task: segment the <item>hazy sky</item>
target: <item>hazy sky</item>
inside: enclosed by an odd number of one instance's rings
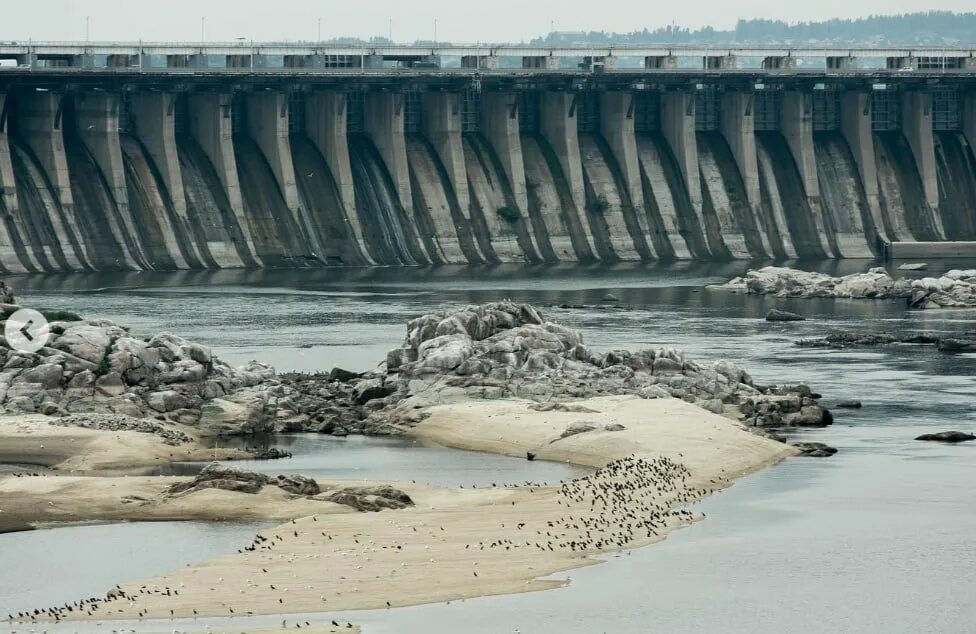
[[[973,0],[822,0],[800,3],[778,0],[696,0],[688,2],[633,0],[349,0],[32,0],[0,0],[0,40],[27,39],[84,40],[86,16],[90,16],[90,31],[92,40],[198,40],[201,32],[201,18],[205,18],[205,39],[213,41],[238,38],[286,40],[315,39],[320,18],[322,37],[388,35],[392,20],[392,35],[397,42],[433,38],[436,18],[438,40],[459,42],[516,41],[546,34],[552,26],[557,30],[589,30],[630,31],[675,23],[694,27],[709,24],[717,28],[729,28],[738,18],[766,17],[790,22],[938,9],[965,11],[974,9]]]

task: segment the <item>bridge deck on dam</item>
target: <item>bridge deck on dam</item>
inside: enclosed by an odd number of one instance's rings
[[[976,73],[971,51],[798,51],[705,49],[624,51],[640,65],[629,67],[619,49],[409,48],[346,52],[320,47],[209,46],[103,45],[0,44],[0,58],[19,62],[0,71],[0,272],[112,269],[145,269],[698,259],[875,258],[890,244],[976,242]],[[515,68],[497,65],[500,51],[518,57]],[[815,52],[826,56],[818,66],[804,63]],[[460,54],[460,66],[449,67],[448,54]],[[855,54],[878,63],[858,65]],[[701,53],[695,68],[682,63]]]

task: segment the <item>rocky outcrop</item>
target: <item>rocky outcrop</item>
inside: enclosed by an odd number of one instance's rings
[[[837,453],[837,449],[823,443],[815,442],[798,442],[790,444],[800,450],[800,455],[812,457],[828,457]]]
[[[400,509],[415,505],[412,499],[404,492],[391,486],[384,485],[382,486],[347,487],[328,491],[316,496],[316,499],[328,501],[349,506],[360,512],[375,512],[387,509]]]
[[[126,329],[109,320],[52,321],[47,345],[36,353],[21,352],[0,346],[0,410],[14,413],[31,412],[61,416],[77,413],[105,413],[137,418],[152,418],[197,426],[212,433],[247,433],[269,430],[274,419],[273,387],[267,382],[275,376],[271,368],[255,362],[245,367],[233,368],[213,357],[209,348],[166,332],[147,339],[136,338]]]
[[[796,313],[774,309],[771,309],[767,314],[765,318],[766,321],[775,322],[781,322],[804,321],[806,318]]]
[[[266,448],[248,448],[246,451],[250,454],[250,458],[254,460],[272,460],[288,458],[292,457],[292,453],[286,450],[281,449],[277,447],[268,447]]]
[[[940,442],[955,443],[976,440],[976,435],[971,434],[958,431],[945,431],[941,432],[923,434],[915,438],[915,440],[924,441],[935,441]]]
[[[12,287],[7,286],[5,282],[0,281],[0,304],[11,305],[16,305],[17,303]]]
[[[906,280],[895,280],[882,268],[872,268],[866,273],[860,273],[836,278],[822,273],[805,271],[784,267],[769,266],[756,270],[749,270],[744,277],[739,277],[715,288],[744,291],[750,294],[769,295],[780,297],[803,298],[825,297],[848,298],[872,298],[876,299],[897,298],[907,298],[911,296],[910,283]]]
[[[894,335],[883,333],[867,333],[837,332],[822,337],[806,338],[798,341],[794,344],[801,347],[843,349],[850,348],[879,346],[895,344],[936,345],[939,350],[946,352],[962,352],[976,350],[976,332],[953,338],[946,338],[930,333],[917,333],[901,335]]]
[[[829,414],[807,389],[757,387],[745,371],[727,360],[701,365],[672,348],[596,353],[587,347],[580,331],[547,321],[534,307],[506,302],[466,307],[441,313],[425,315],[409,321],[403,345],[389,352],[385,363],[374,372],[344,383],[310,375],[281,377],[285,395],[278,401],[280,427],[392,434],[423,419],[428,406],[475,399],[518,398],[539,401],[538,407],[572,407],[572,400],[605,395],[632,394],[647,398],[676,397],[717,413],[738,417],[750,425],[824,425],[832,421]]]
[[[173,484],[166,492],[167,496],[180,496],[211,488],[253,494],[258,492],[265,486],[275,486],[290,494],[305,496],[316,496],[322,491],[314,479],[301,475],[280,475],[273,477],[268,475],[224,466],[218,463],[212,463],[206,467],[192,480]]]
[[[913,308],[970,307],[976,306],[976,269],[966,270],[953,270],[938,278],[927,277],[920,279],[894,279],[882,267],[872,268],[866,273],[859,273],[836,278],[822,273],[803,271],[789,268],[768,266],[761,269],[748,271],[745,276],[736,278],[714,288],[742,291],[753,294],[800,298],[907,299]]]
[[[54,418],[49,421],[51,425],[67,427],[79,427],[103,431],[132,431],[156,435],[162,439],[165,444],[175,446],[187,443],[192,440],[190,436],[183,432],[152,420],[131,417],[122,415],[78,414],[58,418]]]

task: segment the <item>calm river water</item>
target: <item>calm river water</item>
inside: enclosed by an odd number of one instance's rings
[[[835,330],[960,332],[976,329],[976,311],[907,312],[902,301],[780,300],[725,293],[702,288],[745,271],[746,263],[715,265],[358,270],[42,276],[9,279],[24,303],[36,307],[72,309],[87,316],[109,317],[143,335],[169,330],[210,345],[220,357],[234,364],[257,358],[284,370],[369,369],[402,340],[408,318],[441,307],[507,298],[539,305],[549,319],[581,328],[588,343],[598,349],[676,346],[698,360],[735,359],[760,382],[804,381],[823,394],[827,406],[845,398],[861,399],[863,410],[837,410],[835,426],[802,434],[838,447],[841,453],[829,459],[792,459],[743,480],[699,506],[709,518],[652,547],[609,558],[611,563],[570,573],[569,587],[546,593],[496,597],[387,611],[307,616],[318,621],[340,618],[364,624],[370,632],[753,632],[972,632],[976,624],[976,485],[976,443],[945,447],[911,440],[923,431],[976,428],[976,355],[946,355],[928,347],[906,345],[851,351],[796,348],[793,341]],[[397,477],[447,482],[475,464],[446,450],[442,460],[411,476],[413,466],[396,462],[414,450],[352,446],[363,477],[376,477],[386,460]],[[0,590],[9,578],[45,587],[29,563],[21,562],[14,573],[0,566]],[[761,318],[770,307],[802,312],[809,321],[774,325]],[[817,264],[834,275],[866,269],[867,261]],[[296,456],[296,468],[344,469],[305,454]],[[243,624],[213,620],[194,624],[221,629]],[[599,305],[607,291],[622,299],[620,306]],[[225,550],[232,552],[242,539],[228,534]],[[248,622],[267,626],[281,623],[280,616]],[[0,565],[11,543],[0,535]],[[932,271],[973,262],[939,263]],[[172,539],[193,539],[174,531]]]

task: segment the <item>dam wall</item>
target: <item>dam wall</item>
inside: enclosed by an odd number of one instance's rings
[[[976,240],[976,79],[964,73],[938,82],[911,77],[861,78],[694,75],[691,82],[607,70],[584,76],[544,69],[523,74],[450,77],[388,73],[316,81],[314,75],[221,78],[76,75],[77,81],[42,73],[12,81],[0,73],[0,264],[2,272],[460,264],[877,257],[892,243]]]

